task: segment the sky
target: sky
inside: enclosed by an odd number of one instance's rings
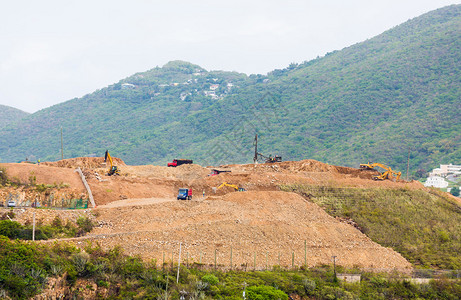
[[[93,0],[14,0],[0,0],[0,104],[17,108],[30,113],[74,98],[78,98],[114,83],[135,73],[149,70],[173,60],[185,60],[209,70],[239,71],[248,74],[265,74],[273,70],[287,67],[290,63],[307,61],[335,50],[339,50],[377,35],[412,18],[438,8],[453,4],[460,4],[461,0],[306,0],[302,1],[248,0],[219,1]]]

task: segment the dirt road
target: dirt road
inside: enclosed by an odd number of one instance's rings
[[[125,207],[140,206],[144,205],[148,205],[157,204],[165,202],[172,202],[177,201],[176,199],[172,198],[134,198],[132,199],[120,200],[109,203],[104,205],[101,205],[97,208],[102,209],[110,208]]]

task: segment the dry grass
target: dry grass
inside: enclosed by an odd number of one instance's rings
[[[331,186],[287,185],[281,187],[286,191],[295,191],[307,199],[322,206],[329,214],[346,219],[351,219],[373,240],[384,246],[390,247],[399,252],[416,266],[455,269],[461,268],[461,207],[452,199],[435,190],[426,191],[403,188],[399,189],[369,188],[338,188]]]

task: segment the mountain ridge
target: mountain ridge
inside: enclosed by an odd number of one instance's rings
[[[26,155],[33,153],[51,160],[59,158],[59,128],[63,125],[65,134],[65,157],[100,155],[107,148],[130,164],[163,163],[177,156],[188,156],[203,164],[238,163],[252,162],[252,143],[255,133],[261,134],[260,149],[265,155],[279,153],[289,160],[311,158],[339,165],[355,166],[369,160],[384,162],[402,170],[406,167],[407,155],[410,148],[411,170],[428,169],[442,163],[460,160],[461,127],[456,117],[456,107],[461,98],[460,85],[461,72],[459,67],[461,42],[461,5],[453,5],[423,15],[391,29],[371,39],[328,54],[323,57],[262,75],[247,75],[235,72],[207,71],[199,66],[181,61],[173,61],[164,66],[135,74],[96,92],[41,111],[28,118],[23,127],[10,127],[0,138],[9,140],[19,132],[24,139],[12,145],[0,146],[0,155],[10,160],[20,159],[15,153]],[[31,142],[27,137],[40,135],[40,140]],[[82,120],[75,125],[67,120]],[[43,117],[51,121],[45,127]]]
[[[21,110],[10,106],[0,105],[0,128],[4,127],[12,123],[17,122],[26,116],[30,114]]]

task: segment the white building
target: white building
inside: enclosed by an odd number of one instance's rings
[[[214,91],[218,89],[219,88],[219,84],[214,84],[210,86],[210,90]]]
[[[122,89],[132,89],[136,88],[136,85],[128,83],[123,83],[121,86]]]
[[[430,176],[444,176],[444,177],[450,174],[461,174],[461,165],[456,165],[451,164],[447,165],[440,165],[440,168],[435,168],[430,174]]]
[[[451,164],[447,165],[447,172],[450,173],[457,174],[461,174],[461,165],[454,165]]]
[[[442,188],[446,188],[448,187],[448,183],[443,177],[437,176],[430,176],[426,181],[424,184],[425,187],[431,187]]]

